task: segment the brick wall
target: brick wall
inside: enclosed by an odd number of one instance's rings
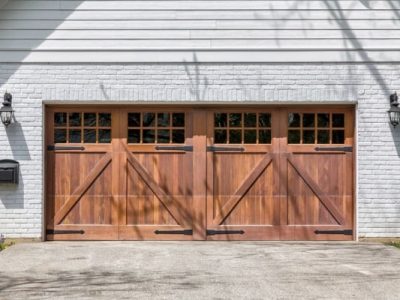
[[[13,158],[21,162],[21,184],[17,187],[1,185],[0,190],[0,232],[9,237],[40,237],[42,232],[43,184],[42,175],[43,101],[94,102],[139,102],[156,103],[173,101],[177,103],[229,102],[258,103],[351,103],[358,102],[358,232],[361,237],[377,237],[400,236],[400,128],[393,130],[389,125],[386,112],[389,108],[388,95],[394,90],[400,90],[400,65],[378,64],[216,64],[180,64],[81,65],[75,64],[0,64],[0,95],[7,90],[13,94],[17,123],[6,130],[0,125],[0,159]]]

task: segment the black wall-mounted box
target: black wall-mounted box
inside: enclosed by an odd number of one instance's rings
[[[0,160],[0,183],[3,183],[18,184],[19,180],[19,162],[18,162],[14,160],[4,159],[5,160]]]

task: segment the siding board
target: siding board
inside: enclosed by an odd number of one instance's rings
[[[270,20],[161,20],[151,21],[147,20],[133,21],[73,21],[62,21],[46,20],[27,20],[21,21],[10,20],[6,21],[0,21],[0,28],[5,29],[51,29],[56,28],[60,30],[111,30],[160,29],[183,29],[254,29],[258,30],[267,29],[273,30],[292,29],[297,29],[302,28],[312,30],[326,30],[330,29],[345,30],[379,28],[379,30],[387,30],[400,29],[400,20],[338,20],[334,22],[327,20],[314,20],[306,24],[301,20],[284,20],[280,21]]]
[[[386,0],[372,1],[346,0],[306,0],[302,1],[294,0],[289,1],[285,0],[227,0],[205,1],[201,0],[191,1],[177,0],[171,1],[167,0],[161,1],[69,1],[35,1],[11,0],[4,8],[8,10],[24,9],[31,10],[57,10],[62,9],[77,10],[125,10],[127,9],[154,10],[155,7],[160,10],[199,10],[210,9],[223,10],[228,7],[232,10],[260,9],[275,10],[279,9],[292,10],[298,9],[317,10],[327,10],[327,4],[339,9],[363,10],[378,9],[393,9],[393,6],[400,10],[400,5],[395,3],[391,3]]]
[[[375,60],[380,61],[398,61],[400,46],[400,2],[393,1],[325,0],[288,1],[280,0],[218,0],[214,1],[200,0],[124,1],[61,1],[11,0],[4,4],[0,12],[0,61],[6,61],[6,57],[15,61],[44,62],[70,62],[73,58],[80,62],[142,62],[179,62],[192,59],[194,52],[200,61],[241,61],[252,62],[281,61],[285,60],[302,62]]]
[[[164,29],[156,30],[6,30],[0,29],[0,39],[21,40],[35,40],[42,41],[43,35],[48,40],[109,40],[142,39],[207,39],[217,39],[221,40],[228,39],[236,39],[240,40],[253,39],[274,39],[278,41],[284,39],[344,39],[368,39],[374,42],[383,39],[400,39],[400,29],[390,30],[311,30],[302,29],[280,30],[247,30],[243,29],[235,30],[168,30]]]
[[[77,8],[77,10],[30,10],[28,16],[25,10],[3,10],[0,14],[0,18],[4,20],[76,20],[80,21],[87,20],[130,20],[134,19],[139,20],[211,20],[217,19],[240,20],[249,20],[253,19],[262,20],[322,20],[335,20],[340,18],[333,16],[331,11],[325,10],[228,10],[180,10],[173,11],[165,10],[113,10],[112,13],[105,11],[92,10],[82,11]],[[366,20],[381,20],[396,19],[400,10],[341,10],[341,19]]]

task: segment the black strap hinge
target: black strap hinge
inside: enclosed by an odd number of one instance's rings
[[[233,152],[241,152],[245,151],[245,148],[243,147],[227,147],[211,146],[207,146],[207,151],[210,152],[222,151]]]
[[[231,234],[241,234],[241,235],[245,233],[243,230],[207,230],[206,233],[208,235],[214,235]]]
[[[60,230],[48,229],[47,231],[46,229],[46,234],[53,234],[51,235],[58,234],[83,234],[86,232],[83,230]]]
[[[155,230],[154,233],[158,235],[159,234],[176,234],[189,235],[193,235],[193,230],[189,229],[191,230],[187,229],[189,230]]]
[[[315,150],[318,151],[336,151],[347,152],[351,152],[353,151],[353,147],[347,146],[349,147],[315,147]]]
[[[338,234],[349,235],[353,235],[353,230],[349,229],[345,229],[347,230],[314,230],[315,234]]]
[[[85,147],[81,146],[62,146],[48,145],[47,148],[47,150],[51,151],[58,150],[78,150],[82,151],[85,150]]]
[[[192,152],[193,150],[193,146],[155,146],[155,149],[158,150],[176,151],[177,150],[181,151]]]

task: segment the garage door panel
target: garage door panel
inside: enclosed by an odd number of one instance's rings
[[[60,154],[60,164],[56,164],[56,170],[68,170],[68,172],[63,173],[54,181],[56,194],[54,200],[55,200],[54,223],[59,224],[64,220],[69,223],[73,223],[90,224],[90,216],[94,214],[94,209],[98,210],[104,202],[100,201],[111,197],[111,156],[107,154],[100,155],[94,158],[89,155],[79,154],[74,154],[66,155]],[[55,161],[58,162],[56,153],[56,157]],[[86,159],[81,159],[83,155]]]
[[[88,175],[93,169],[100,159],[101,160],[105,154],[103,153],[59,153],[54,153],[54,166],[55,174],[54,189],[56,195],[70,195],[83,183]],[[111,191],[108,187],[99,182],[105,179],[98,178],[93,184],[93,186],[101,189],[96,192],[107,192],[107,190]],[[110,169],[107,171],[102,171],[108,174],[105,176],[110,176]],[[89,193],[96,193],[93,187]],[[106,181],[110,179],[107,177]]]
[[[173,217],[156,196],[128,196],[127,199],[127,225],[178,225],[178,224]]]
[[[337,224],[344,224],[344,219],[343,212],[338,205],[343,206],[334,200],[341,196],[336,187],[332,188],[327,187],[321,184],[319,180],[318,172],[313,172],[313,168],[315,171],[320,166],[315,166],[317,161],[313,163],[314,168],[312,167],[302,167],[293,160],[290,160],[288,174],[288,191],[289,197],[292,201],[289,202],[289,211],[292,210],[296,211],[295,216],[303,216],[302,222],[307,221],[303,218],[307,216],[309,218],[314,215],[313,222],[319,220],[320,212],[326,210],[336,220]],[[323,222],[329,222],[328,219]],[[324,215],[328,215],[325,212]]]
[[[329,211],[321,202],[316,196],[311,193],[300,196],[289,196],[288,223],[288,224],[293,225],[339,225],[339,224]]]
[[[315,193],[310,187],[303,177],[301,177],[295,169],[289,165],[288,172],[288,224],[295,224],[313,225],[318,224],[339,224],[332,213],[329,208],[333,206],[341,217],[343,213],[343,196],[337,196],[337,193],[328,193],[322,189],[325,201],[329,201],[328,207],[324,205],[324,203]],[[325,190],[331,190],[328,186]],[[322,183],[317,179],[316,182]],[[325,185],[321,184],[321,186],[327,186]]]
[[[187,200],[191,198],[190,189],[191,180],[184,179],[186,177],[177,175],[181,170],[183,165],[182,161],[186,158],[179,154],[157,154],[147,153],[145,154],[131,153],[128,165],[127,188],[127,221],[134,221],[131,215],[137,215],[136,221],[145,223],[132,223],[135,224],[157,224],[158,220],[164,220],[169,224],[174,223],[182,225],[190,225],[191,212],[190,202]],[[130,207],[134,211],[129,211]]]
[[[346,155],[341,153],[337,154],[304,153],[295,153],[290,156],[290,158],[296,166],[291,168],[295,170],[297,168],[305,171],[307,174],[314,182],[318,182],[318,186],[322,190],[324,194],[333,195],[352,194],[352,185],[348,183],[347,177],[348,173],[346,167],[348,162]]]
[[[255,110],[248,109],[211,110],[208,115],[208,125],[207,133],[209,140],[209,153],[208,158],[211,162],[212,169],[208,171],[208,178],[209,194],[207,204],[207,240],[241,240],[274,239],[279,237],[279,231],[274,225],[279,223],[279,205],[276,180],[277,162],[276,157],[272,154],[276,141],[278,126],[272,110],[264,109]]]
[[[288,218],[288,225],[293,227],[295,240],[347,240],[352,239],[354,194],[353,183],[353,111],[345,109],[308,109],[304,108],[296,110],[286,110],[287,123],[283,130],[287,132],[287,143],[282,146],[281,156],[285,157],[287,169]]]
[[[267,225],[276,224],[274,218],[274,211],[276,211],[274,205],[278,204],[274,200],[272,191],[273,181],[272,165],[264,170],[258,179],[252,183],[250,188],[244,195],[231,212],[225,219],[221,225]],[[225,203],[229,200],[230,196],[221,196],[215,199],[215,203],[223,203],[218,201],[221,198],[226,198]],[[221,211],[217,206],[216,215]]]
[[[213,163],[214,183],[213,190],[214,188],[214,195],[218,196],[221,195],[232,195],[242,183],[246,177],[255,167],[263,157],[263,154],[247,154],[249,153],[242,154],[220,153],[214,153]]]
[[[174,154],[166,153],[158,154],[160,153],[132,153],[132,155],[146,171],[147,173],[160,188],[170,195],[182,196],[186,195],[190,196],[190,188],[192,179],[186,176],[182,176],[185,172],[189,172],[192,170],[186,168],[187,165],[185,161],[186,160],[185,153]],[[128,181],[128,195],[137,195],[140,190],[138,190],[129,185],[129,184],[133,184],[131,179],[129,183]],[[131,163],[128,168],[129,175],[133,173],[131,171],[137,172]]]
[[[113,197],[100,195],[101,196],[88,196],[84,195],[74,206],[66,216],[60,224],[60,225],[75,224],[112,224],[112,216],[111,214]]]
[[[193,159],[191,153],[184,150],[186,146],[190,148],[191,128],[190,111],[182,109],[175,110],[170,108],[164,111],[150,108],[136,108],[120,111],[120,130],[121,136],[119,150],[122,155],[121,163],[123,170],[121,189],[122,194],[119,224],[119,233],[120,239],[127,240],[182,240],[192,239],[192,235],[187,233],[192,230],[192,212]],[[169,149],[171,147],[183,147],[183,150]]]
[[[45,114],[48,121],[46,141],[49,146],[46,156],[46,188],[47,238],[51,240],[190,240],[197,239],[220,240],[353,240],[354,215],[353,146],[354,135],[353,111],[347,108],[313,107],[308,106],[283,108],[260,107],[254,108],[194,108],[121,106],[111,109],[105,106],[95,109],[88,107],[50,107]]]
[[[229,222],[236,222],[233,224],[254,224],[256,208],[255,195],[260,194],[264,196],[263,200],[267,199],[268,195],[272,195],[271,187],[272,173],[267,171],[268,167],[271,163],[271,157],[268,155],[260,155],[256,158],[254,154],[244,154],[240,155],[221,155],[224,157],[232,157],[226,163],[226,165],[221,164],[221,170],[214,170],[214,178],[224,178],[224,180],[218,180],[214,181],[214,195],[213,199],[214,213],[213,224],[218,226],[230,218]],[[235,176],[240,173],[243,176]],[[253,201],[249,202],[250,197]]]

